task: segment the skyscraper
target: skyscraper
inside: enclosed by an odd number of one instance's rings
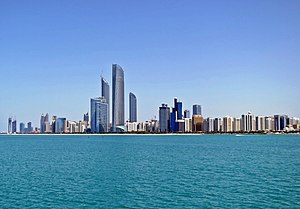
[[[122,68],[118,65],[113,63],[112,68],[112,130],[113,132],[117,131],[117,127],[118,128],[124,129],[124,79],[124,72]]]
[[[55,133],[65,133],[66,131],[67,124],[65,123],[67,123],[66,118],[56,118],[55,123]]]
[[[287,125],[288,120],[288,116],[286,115],[274,115],[274,127],[275,131],[279,131],[284,130],[284,129]]]
[[[137,100],[136,96],[132,93],[130,91],[129,98],[129,122],[137,122]]]
[[[193,106],[193,115],[202,115],[201,105],[196,104],[194,105]]]
[[[184,110],[184,118],[190,118],[190,111],[188,110]]]
[[[232,117],[228,116],[224,117],[223,118],[223,132],[232,132],[233,130],[233,121]]]
[[[50,132],[50,125],[48,112],[44,117],[44,114],[41,115],[40,122],[40,131],[41,133]]]
[[[182,118],[183,118],[182,109],[182,102],[180,101],[175,97],[174,100],[174,108],[172,108],[172,111],[170,115],[170,130],[171,132],[175,132],[179,131],[179,128],[180,124],[178,123],[183,123]]]
[[[101,97],[96,98],[92,99],[91,100],[91,130],[93,133],[104,132],[108,132],[108,105],[106,102],[105,98]]]
[[[255,119],[256,125],[256,131],[264,131],[266,129],[265,126],[265,120],[266,120],[264,116],[256,116],[256,121]]]
[[[25,124],[21,122],[20,125],[20,133],[25,133]]]
[[[41,133],[44,133],[46,128],[45,125],[45,118],[44,114],[42,114],[40,120],[40,129]]]
[[[15,120],[13,120],[12,125],[12,133],[17,133],[17,121]]]
[[[83,121],[86,122],[86,127],[89,123],[89,113],[87,113],[89,112],[85,113],[83,117]]]
[[[241,127],[242,131],[246,131],[248,132],[256,130],[254,128],[255,124],[254,126],[254,115],[250,112],[246,113],[248,114],[243,114],[241,117]]]
[[[183,115],[182,114],[182,102],[180,101],[178,102],[177,103],[177,108],[176,106],[177,112],[177,120],[181,120]]]
[[[108,106],[108,123],[110,123],[110,93],[109,84],[102,76],[101,78],[101,97],[103,97],[105,99]]]
[[[29,133],[33,132],[32,122],[28,122],[27,125],[27,133]]]
[[[159,109],[159,128],[160,132],[169,132],[170,128],[170,108],[166,105],[168,104],[162,104],[161,108],[160,106]]]
[[[12,119],[10,116],[8,119],[8,129],[7,133],[9,134],[12,133]]]
[[[214,121],[214,132],[221,132],[222,130],[222,118],[215,118]]]

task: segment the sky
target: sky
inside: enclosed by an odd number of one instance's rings
[[[42,113],[64,117],[71,120],[81,120],[85,112],[89,111],[90,98],[100,96],[100,74],[111,84],[111,65],[116,62],[125,70],[125,118],[128,118],[128,94],[132,91],[138,98],[138,121],[144,121],[158,116],[158,108],[163,102],[171,106],[174,96],[183,102],[184,109],[191,109],[192,104],[201,104],[204,117],[220,117],[228,115],[236,117],[251,110],[255,115],[287,114],[293,116],[300,117],[300,23],[300,0],[186,0],[182,1],[166,0],[139,1],[135,0],[120,1],[110,0],[105,1],[97,0],[24,1],[0,0],[0,131],[7,131],[7,120],[9,116],[15,117],[18,123],[32,121],[34,126],[39,127],[39,120]]]

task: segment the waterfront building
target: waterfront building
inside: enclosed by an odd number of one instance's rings
[[[78,133],[79,131],[79,123],[75,121],[67,121],[67,133]]]
[[[125,120],[124,119],[124,72],[122,68],[118,65],[113,63],[112,68],[112,131],[115,132],[118,130],[124,129]]]
[[[127,127],[127,131],[130,132],[138,132],[138,127],[139,123],[137,122],[127,122],[126,127]]]
[[[44,114],[41,115],[40,124],[40,129],[41,133],[44,133],[45,132],[44,127],[44,122],[45,118]]]
[[[209,126],[207,118],[204,118],[203,121],[203,130],[204,132],[208,132],[208,124]]]
[[[266,122],[266,117],[264,116],[256,116],[256,121],[255,119],[256,125],[256,130],[259,131],[265,131],[266,129],[265,120]]]
[[[90,121],[89,117],[89,113],[88,112],[84,114],[83,118],[83,122],[85,122],[86,129],[89,125],[89,119]]]
[[[129,122],[137,122],[137,100],[136,96],[132,93],[130,91],[129,96]]]
[[[186,118],[184,119],[185,123],[185,132],[192,132],[192,119],[190,118]]]
[[[51,132],[54,133],[55,133],[56,122],[57,116],[52,116],[51,128]]]
[[[108,106],[108,122],[110,125],[110,89],[108,81],[106,81],[101,75],[101,97],[103,97],[105,99]]]
[[[265,117],[265,129],[266,131],[270,131],[274,130],[274,124],[272,118],[273,117]]]
[[[193,115],[192,118],[192,131],[195,132],[203,132],[204,129],[203,124],[204,120],[202,116],[203,115]]]
[[[99,97],[97,98],[92,98],[91,101],[91,132],[95,133],[102,132],[108,132],[108,105],[104,97]]]
[[[215,118],[214,121],[214,132],[222,132],[222,118]]]
[[[26,132],[28,133],[32,133],[33,131],[32,122],[28,122],[27,124],[27,128]]]
[[[17,122],[18,121],[14,120],[12,122],[12,133],[17,133]]]
[[[25,125],[22,121],[20,124],[20,133],[23,133],[21,134],[25,133]]]
[[[143,127],[144,128],[142,128],[144,132],[158,132],[158,124],[157,120],[151,119],[153,120],[146,121],[142,123]]]
[[[182,102],[180,101],[178,101],[176,107],[177,105],[176,109],[177,113],[177,120],[181,120],[183,118],[182,109]]]
[[[10,116],[8,119],[8,129],[7,133],[9,134],[12,133],[12,119]]]
[[[201,105],[195,104],[193,106],[193,115],[202,115]]]
[[[179,131],[178,128],[179,127],[178,120],[182,120],[183,119],[182,108],[182,102],[180,101],[175,97],[174,100],[174,108],[172,108],[172,111],[170,117],[170,130],[171,132],[175,132]]]
[[[144,123],[143,122],[139,122],[138,125],[137,129],[139,133],[140,132],[145,132],[144,125]]]
[[[209,118],[209,117],[206,119],[207,123],[207,132],[214,132],[214,118]]]
[[[44,117],[44,114],[41,115],[40,122],[40,131],[41,133],[50,132],[50,128],[49,117],[48,112]]]
[[[284,129],[288,124],[287,125],[288,121],[288,116],[286,115],[274,115],[274,127],[275,131],[280,131],[284,130]]]
[[[87,122],[85,121],[79,121],[79,125],[77,126],[79,126],[78,129],[80,130],[77,130],[81,133],[85,132],[87,128]]]
[[[160,106],[159,109],[159,131],[162,132],[169,132],[170,130],[170,108],[166,105],[168,104],[162,104],[161,108]]]
[[[233,121],[232,117],[228,116],[224,117],[223,118],[223,132],[232,132],[233,130]]]
[[[176,127],[177,131],[178,132],[185,132],[185,120],[184,119],[180,119],[176,121],[177,129]]]
[[[184,110],[184,118],[190,118],[190,111],[188,110]]]
[[[66,133],[67,131],[67,127],[66,118],[56,118],[55,123],[55,133]]]
[[[241,130],[241,119],[239,118],[233,118],[233,131],[236,132],[240,132]]]
[[[246,132],[250,132],[255,130],[254,120],[254,116],[250,111],[246,114],[243,114],[241,117],[241,127],[242,131]]]
[[[293,126],[299,124],[300,119],[295,117],[289,117],[288,120],[288,124],[289,126]]]
[[[170,114],[170,132],[176,132],[177,130],[176,117],[177,119],[177,113],[175,109],[176,108],[171,108],[173,109],[171,113]]]

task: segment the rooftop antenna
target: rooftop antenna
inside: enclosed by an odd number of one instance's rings
[[[101,70],[100,77],[103,78],[103,70]]]
[[[100,79],[100,96],[102,96],[102,83],[103,75],[103,71],[101,68]]]

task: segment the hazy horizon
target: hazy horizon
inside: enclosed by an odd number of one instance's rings
[[[136,95],[138,103],[138,121],[144,121],[158,116],[158,107],[163,103],[173,106],[173,97],[183,102],[183,109],[188,109],[192,112],[191,105],[200,103],[204,117],[220,117],[228,115],[236,117],[250,110],[256,115],[286,114],[290,116],[300,117],[299,107],[300,99],[299,91],[300,61],[300,1],[294,0],[239,1],[235,0],[223,1],[219,0],[209,1],[154,1],[148,2],[134,1],[62,1],[58,2],[46,1],[4,1],[0,1],[0,85],[1,91],[0,114],[0,132],[7,131],[7,120],[9,116],[16,117],[18,123],[32,121],[34,127],[39,127],[39,119],[43,112],[73,120],[81,120],[90,107],[90,98],[100,96],[100,78],[101,74],[109,83],[111,89],[111,64],[116,63],[122,67],[125,73],[125,119],[128,119],[128,96],[130,91]]]

